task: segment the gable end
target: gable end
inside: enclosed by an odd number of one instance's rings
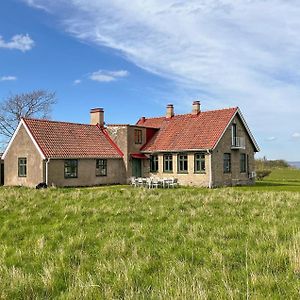
[[[12,137],[9,142],[9,143],[6,148],[4,153],[3,154],[1,158],[2,159],[4,160],[11,146],[19,131],[22,126],[24,127],[31,140],[38,151],[42,159],[46,159],[46,158],[43,152],[34,138],[28,127],[23,119],[19,122],[19,123]]]
[[[259,152],[260,150],[260,149],[257,143],[248,126],[245,120],[245,119],[242,114],[240,109],[238,108],[228,123],[226,127],[218,140],[215,144],[212,150],[214,150],[217,146],[227,130],[231,124],[233,120],[236,116],[237,115],[239,116],[244,127],[245,128],[248,135],[249,136],[252,143],[255,149],[255,152]]]

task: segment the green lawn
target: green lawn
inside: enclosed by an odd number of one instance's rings
[[[289,191],[300,192],[300,169],[284,168],[282,169],[273,169],[270,175],[261,181],[257,181],[256,185],[253,187],[251,187],[251,190],[264,191]],[[249,190],[249,187],[237,187],[237,189],[244,190]]]
[[[251,188],[225,188],[212,190],[197,188],[179,188],[175,190],[147,190],[123,186],[90,188],[34,190],[23,188],[0,188],[0,299],[210,299],[300,299],[300,172],[284,180],[275,172],[268,179]]]

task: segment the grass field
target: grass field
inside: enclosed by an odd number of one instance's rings
[[[150,190],[136,189],[125,186],[91,188],[34,190],[23,188],[0,188],[0,299],[211,299],[300,299],[300,171],[286,174],[284,179],[280,173],[285,171],[277,170],[266,180],[251,188],[225,188],[212,190],[196,188],[179,188],[175,190]]]

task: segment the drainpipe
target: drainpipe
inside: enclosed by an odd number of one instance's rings
[[[213,187],[212,172],[212,152],[209,150],[207,150],[207,153],[210,154],[210,158],[209,169],[209,188],[211,189]]]
[[[49,166],[48,165],[50,161],[50,159],[46,159],[46,169],[45,167],[46,171],[45,169],[46,173],[45,176],[46,176],[45,180],[46,182],[47,187],[48,185],[48,178]]]

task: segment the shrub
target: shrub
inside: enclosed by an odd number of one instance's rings
[[[256,173],[256,178],[259,180],[261,180],[266,177],[270,175],[271,174],[271,170],[268,170],[264,169],[262,170],[257,170]]]

